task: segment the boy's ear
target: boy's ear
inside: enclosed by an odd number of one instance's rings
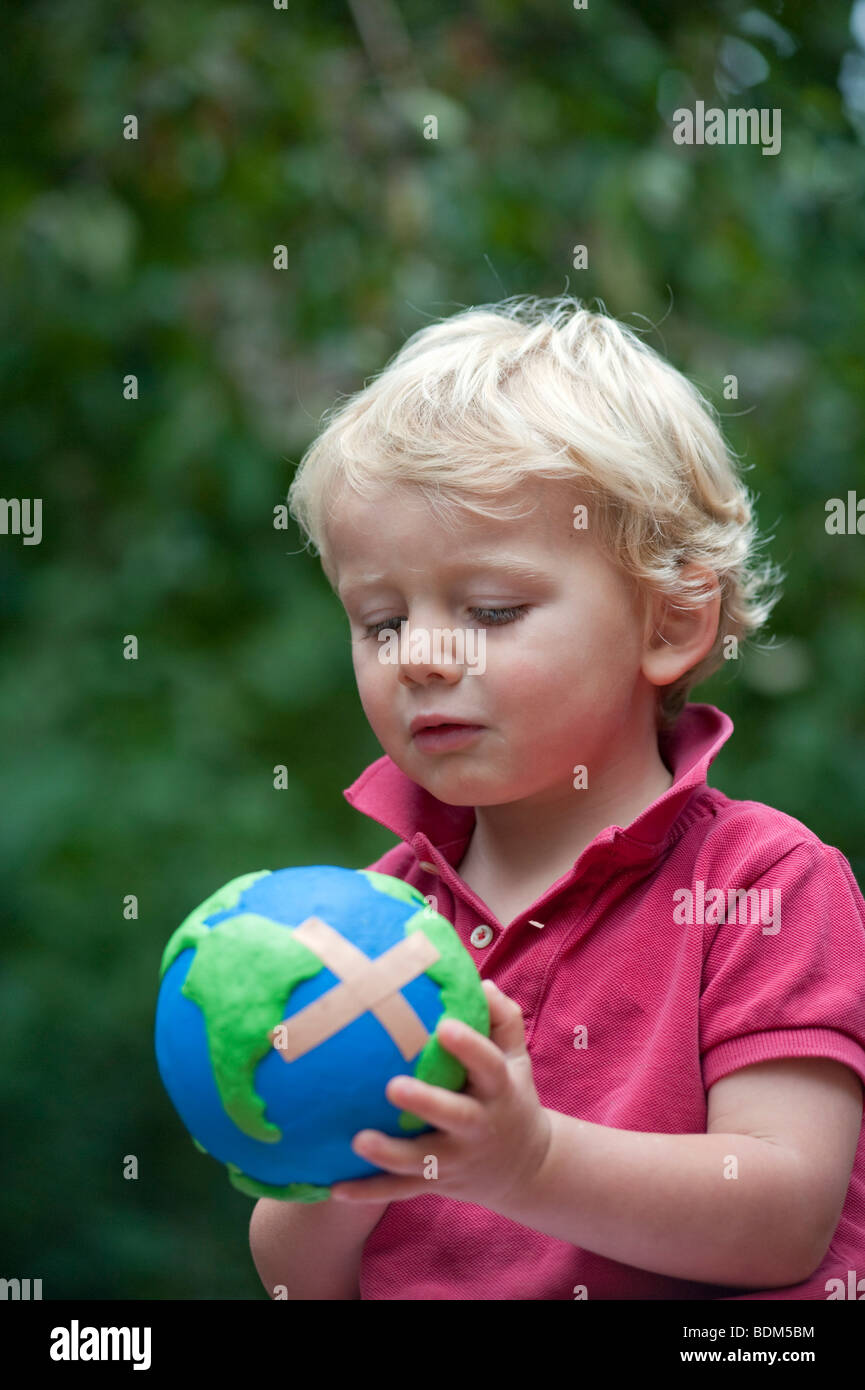
[[[643,673],[650,682],[659,686],[671,684],[699,663],[711,649],[716,639],[720,614],[721,593],[716,574],[707,567],[691,561],[681,569],[682,577],[701,579],[700,588],[695,598],[685,595],[675,600],[663,595],[654,595],[649,606],[644,634]]]

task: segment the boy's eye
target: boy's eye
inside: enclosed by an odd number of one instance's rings
[[[498,608],[486,608],[476,607],[469,610],[479,621],[495,625],[501,625],[516,620],[525,615],[528,610],[528,604],[510,607]],[[394,617],[374,624],[366,625],[366,637],[377,637],[380,632],[386,629],[399,629],[406,619],[401,617]]]

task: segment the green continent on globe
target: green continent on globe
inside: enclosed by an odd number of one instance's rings
[[[424,972],[441,988],[442,1018],[456,1018],[489,1037],[489,1007],[474,962],[465,950],[455,929],[449,921],[430,907],[418,889],[400,879],[371,870],[359,870],[375,889],[399,900],[417,904],[420,910],[405,922],[405,934],[421,929],[438,949],[441,957]],[[433,1033],[416,1060],[413,1073],[416,1078],[447,1089],[458,1090],[465,1084],[466,1074],[463,1065],[438,1042]],[[397,1122],[403,1130],[417,1130],[425,1127],[426,1121],[406,1111],[401,1111]]]
[[[283,1131],[265,1119],[265,1102],[254,1090],[253,1079],[257,1064],[273,1047],[268,1033],[281,1022],[285,1003],[297,984],[318,974],[324,968],[320,959],[297,939],[289,928],[255,914],[239,914],[208,928],[201,921],[188,927],[174,954],[188,946],[197,948],[181,992],[201,1008],[205,1021],[209,1053],[217,1088],[227,1114],[244,1133],[263,1142],[279,1142]]]
[[[359,874],[367,880],[374,889],[400,901],[405,901],[423,907],[427,906],[426,900],[417,888],[400,879],[372,870],[357,870]]]
[[[203,926],[207,918],[220,912],[226,912],[236,907],[244,891],[254,882],[272,872],[267,870],[249,872],[232,880],[211,895],[187,916],[171,936],[164,950],[160,966],[160,980],[183,948],[196,947],[200,938],[199,928]]]
[[[421,929],[439,951],[439,959],[427,967],[425,974],[441,987],[442,1015],[438,1022],[453,1017],[489,1037],[489,1008],[476,967],[451,923],[426,904],[405,923],[405,936]],[[459,1060],[441,1046],[434,1031],[418,1056],[414,1066],[414,1076],[428,1084],[459,1091],[465,1083],[467,1073]],[[399,1128],[406,1130],[423,1129],[428,1122],[406,1111],[401,1111],[398,1120]]]
[[[268,1197],[279,1200],[286,1200],[309,1204],[329,1199],[332,1195],[329,1187],[306,1183],[290,1183],[284,1186],[270,1185],[248,1176],[235,1164],[228,1162],[226,1165],[230,1182],[239,1191],[248,1196],[259,1197]]]

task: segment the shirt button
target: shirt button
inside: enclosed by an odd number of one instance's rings
[[[439,869],[435,864],[429,861],[419,861],[419,867],[429,873],[434,874],[439,874]]]
[[[494,934],[492,928],[485,924],[476,926],[471,934],[470,939],[471,944],[476,948],[483,948],[489,945],[493,938]]]

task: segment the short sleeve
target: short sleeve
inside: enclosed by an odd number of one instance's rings
[[[754,1063],[786,1057],[820,1056],[840,1061],[856,1072],[865,1087],[865,901],[847,860],[838,849],[816,840],[797,843],[751,883],[727,883],[725,921],[706,929],[700,1003],[700,1053],[705,1090],[724,1075]],[[729,900],[729,887],[759,889],[763,911],[752,911],[756,899],[752,892],[747,912]]]

